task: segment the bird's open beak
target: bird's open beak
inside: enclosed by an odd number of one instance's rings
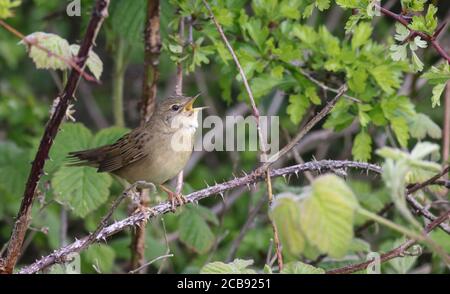
[[[201,107],[193,108],[193,105],[195,101],[200,95],[200,93],[196,95],[189,100],[184,107],[184,110],[187,111],[198,111],[202,109],[206,108],[208,107]]]

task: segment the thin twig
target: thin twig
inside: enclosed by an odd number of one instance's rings
[[[139,272],[149,266],[155,262],[159,260],[169,258],[167,257],[172,257],[175,255],[171,254],[167,254],[155,258],[139,267],[134,270],[129,271],[128,273],[130,274],[134,274]]]
[[[39,44],[37,40],[31,40],[11,26],[2,20],[0,18],[0,25],[2,26],[11,33],[20,39],[30,47],[34,46],[34,47],[47,53],[49,57],[54,57],[64,62],[76,71],[85,79],[88,81],[93,82],[100,84],[100,81],[83,70],[82,67],[73,60],[60,55]]]
[[[66,112],[76,90],[80,77],[80,73],[76,70],[71,72],[69,79],[50,119],[47,124],[30,171],[22,201],[11,236],[8,247],[7,256],[0,266],[0,273],[12,273],[20,253],[24,238],[30,221],[32,205],[35,198],[36,190],[39,181],[43,173],[45,162],[48,158],[50,149],[54,139],[66,114]],[[90,51],[94,43],[100,27],[108,13],[109,0],[97,0],[82,43],[80,47],[76,61],[79,68],[84,68]]]
[[[325,160],[323,161],[315,161],[297,165],[276,169],[270,170],[270,177],[277,177],[307,171],[326,172],[331,170],[347,168],[353,168],[371,171],[381,173],[381,168],[376,165],[365,163],[346,161],[337,161]],[[152,214],[148,211],[139,211],[124,219],[116,222],[104,228],[96,235],[95,240],[97,242],[104,240],[110,236],[119,232],[129,227],[134,227],[148,220],[172,211],[172,207],[170,201],[166,201],[156,206],[152,207]],[[234,188],[250,186],[251,184],[265,180],[265,175],[255,171],[247,175],[237,178],[191,193],[187,196],[188,202],[195,203],[205,198],[210,197]],[[88,238],[93,238],[89,235],[55,251],[32,264],[21,269],[19,272],[25,274],[35,273],[53,264],[63,262],[69,253],[78,252]]]
[[[235,257],[237,251],[243,239],[250,228],[259,212],[266,201],[265,197],[261,197],[261,198],[257,203],[251,210],[245,223],[242,227],[237,237],[233,242],[230,248],[228,255],[227,259],[226,257],[227,262],[231,262]]]
[[[266,144],[260,125],[260,113],[258,109],[250,86],[248,80],[236,54],[230,43],[227,38],[221,26],[215,17],[213,12],[211,8],[206,0],[202,0],[210,15],[211,19],[215,25],[217,30],[226,46],[234,61],[236,66],[238,69],[243,82],[252,107],[253,116],[255,117],[258,136],[262,150],[261,155],[262,162],[266,162],[267,158],[266,152],[268,151]],[[280,240],[278,236],[278,232],[275,226],[275,223],[270,219],[271,224],[273,228],[275,245],[279,267],[280,272],[283,267],[283,263],[281,251],[281,247]],[[266,178],[267,186],[269,197],[269,209],[273,199],[272,194],[270,171],[270,167],[265,165],[264,170],[266,174]]]
[[[268,158],[267,162],[262,166],[263,168],[269,166],[281,157],[290,151],[307,133],[331,111],[339,99],[345,92],[347,90],[347,86],[345,84],[340,87],[337,95],[325,105],[325,107],[310,120],[300,131],[294,138],[294,139],[285,146],[279,151],[275,154]]]

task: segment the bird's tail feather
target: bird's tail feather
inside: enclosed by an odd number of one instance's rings
[[[72,166],[85,166],[98,167],[102,159],[105,154],[104,151],[104,147],[100,147],[98,148],[90,149],[86,150],[71,152],[69,152],[67,157],[68,159],[67,165]]]

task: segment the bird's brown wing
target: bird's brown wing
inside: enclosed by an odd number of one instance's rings
[[[99,172],[112,172],[139,160],[148,155],[149,154],[144,152],[144,144],[149,140],[151,135],[144,129],[136,129],[120,138],[113,144],[87,150],[72,152],[69,153],[69,158],[73,160],[69,165],[73,165],[84,166],[82,165],[97,167]]]

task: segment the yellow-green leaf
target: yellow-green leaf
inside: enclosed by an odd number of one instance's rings
[[[318,247],[323,253],[327,253],[331,256],[337,258],[344,256],[350,246],[353,236],[353,227],[354,211],[358,204],[354,194],[342,179],[332,174],[328,174],[317,178],[313,183],[310,196],[301,203],[301,212],[300,216],[302,229],[309,241]]]

